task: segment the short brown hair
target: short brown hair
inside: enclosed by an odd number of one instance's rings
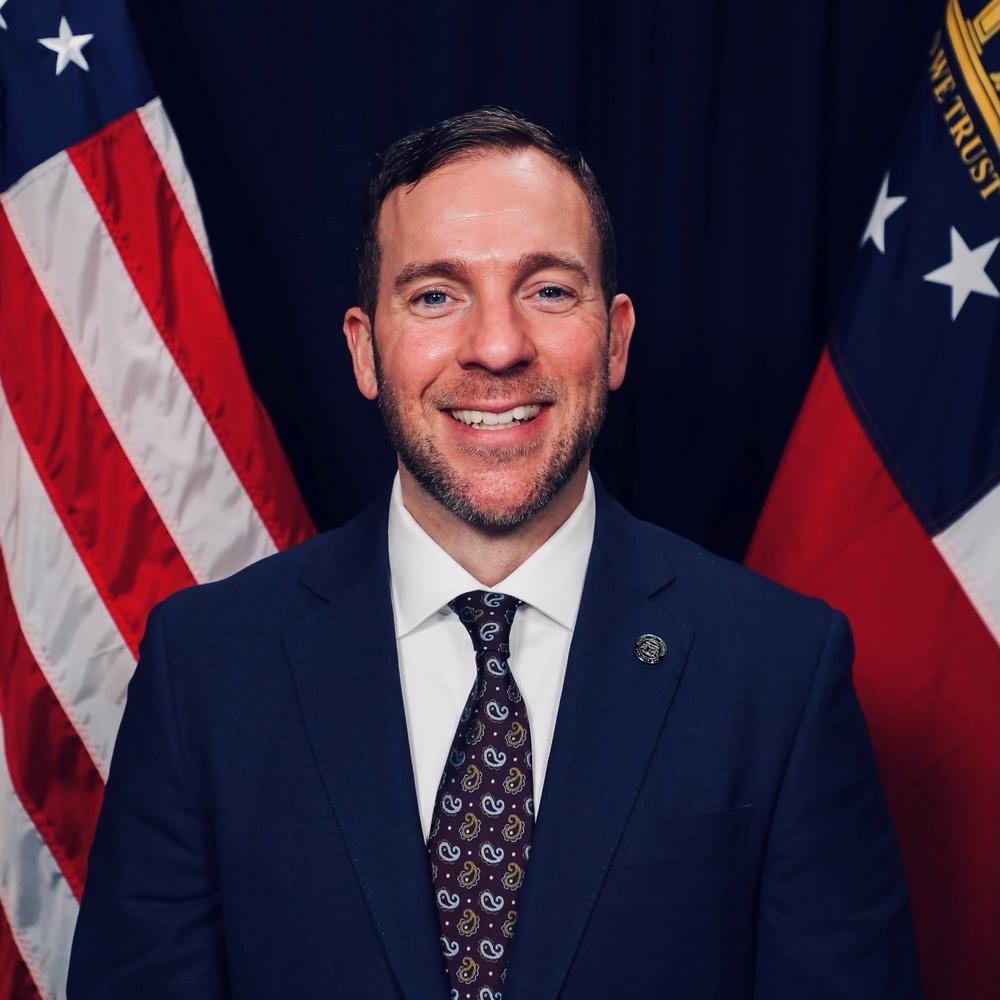
[[[600,279],[606,305],[610,306],[617,285],[615,241],[610,217],[603,194],[592,171],[580,152],[572,149],[548,130],[502,107],[489,106],[450,118],[407,135],[393,143],[384,154],[379,168],[370,181],[364,212],[359,272],[360,305],[373,322],[378,295],[378,280],[381,250],[378,239],[378,226],[381,208],[387,196],[399,186],[413,186],[430,173],[459,157],[478,151],[516,151],[536,148],[562,165],[578,183],[589,204],[599,244]]]

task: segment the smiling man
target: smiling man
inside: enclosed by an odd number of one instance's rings
[[[627,295],[614,295],[614,251],[606,207],[589,169],[539,130],[535,140],[546,145],[499,150],[463,148],[475,135],[472,121],[448,143],[447,129],[415,179],[410,146],[403,142],[389,153],[370,197],[381,209],[373,210],[366,238],[360,306],[347,311],[344,325],[359,387],[369,399],[378,399],[391,441],[399,454],[401,493],[406,508],[425,529],[484,584],[495,585],[543,543],[580,503],[587,480],[587,459],[605,414],[607,393],[622,384],[635,317]],[[509,129],[512,142],[526,126],[498,115],[482,115],[484,131]]]
[[[585,161],[544,129],[495,107],[460,116],[399,140],[387,153],[369,191],[358,303],[343,323],[359,391],[379,404],[400,464],[393,488],[349,524],[220,583],[177,594],[152,614],[112,765],[73,951],[72,997],[351,997],[477,1000],[545,998],[912,998],[920,995],[903,877],[863,718],[851,685],[851,642],[844,618],[821,603],[792,594],[626,513],[589,474],[589,456],[611,392],[623,383],[635,318],[631,299],[617,291],[612,229],[603,197]]]

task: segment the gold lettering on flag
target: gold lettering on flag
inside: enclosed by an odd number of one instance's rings
[[[969,52],[957,50],[951,26],[953,8],[959,12],[957,0],[953,0],[949,6],[949,36],[960,70],[958,79],[962,84],[971,101],[959,90],[941,32],[936,33],[930,53],[929,78],[935,102],[941,109],[942,120],[952,139],[964,168],[984,201],[1000,190],[1000,176],[996,159],[990,155],[989,139],[985,139],[979,130],[973,111],[979,112],[994,140],[994,145],[999,148],[1000,116],[989,117],[993,107],[985,107],[970,79]],[[993,7],[1000,11],[1000,0],[992,0],[976,20],[983,25],[982,33],[993,32],[986,37],[987,42],[1000,28],[993,24]],[[983,77],[988,78],[977,53],[973,53]],[[963,21],[963,25],[968,33],[969,25]],[[974,82],[980,83],[977,75]]]
[[[995,46],[1000,45],[1000,40],[994,40],[994,36],[1000,31],[1000,0],[991,0],[972,21],[965,18],[958,0],[949,0],[946,15],[947,36],[964,83],[972,102],[992,139],[995,148],[1000,149],[1000,96],[983,61],[987,43],[991,46],[990,56],[996,56]]]

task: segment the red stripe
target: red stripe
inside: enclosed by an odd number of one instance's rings
[[[41,995],[36,986],[16,944],[4,911],[0,907],[0,996],[6,1000],[40,1000]]]
[[[36,284],[5,214],[0,210],[0,264],[5,278],[0,305],[0,377],[20,434],[65,529],[127,644],[136,655],[150,607],[177,590],[194,584],[194,580],[88,386],[45,299]]]
[[[928,1000],[993,996],[999,975],[1000,903],[998,896],[1000,825],[1000,768],[997,751],[1000,730],[996,644],[894,484],[856,418],[828,357],[824,355],[759,523],[746,563],[793,588],[822,597],[848,614],[858,643],[854,677],[870,726],[907,873]]]
[[[86,875],[87,859],[103,795],[103,783],[79,737],[53,693],[25,641],[12,602],[5,568],[0,562],[0,715],[3,719],[4,747],[12,784],[22,804],[48,846],[76,897],[80,898]]]
[[[216,285],[155,151],[136,112],[116,121],[68,152],[99,211],[144,304],[217,437],[222,448],[279,549],[309,537],[314,530],[270,420],[252,390]]]

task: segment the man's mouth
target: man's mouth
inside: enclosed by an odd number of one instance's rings
[[[518,405],[510,410],[499,413],[495,412],[464,409],[450,409],[446,411],[455,420],[473,429],[485,431],[491,431],[508,429],[531,421],[540,413],[542,406],[538,404]]]

